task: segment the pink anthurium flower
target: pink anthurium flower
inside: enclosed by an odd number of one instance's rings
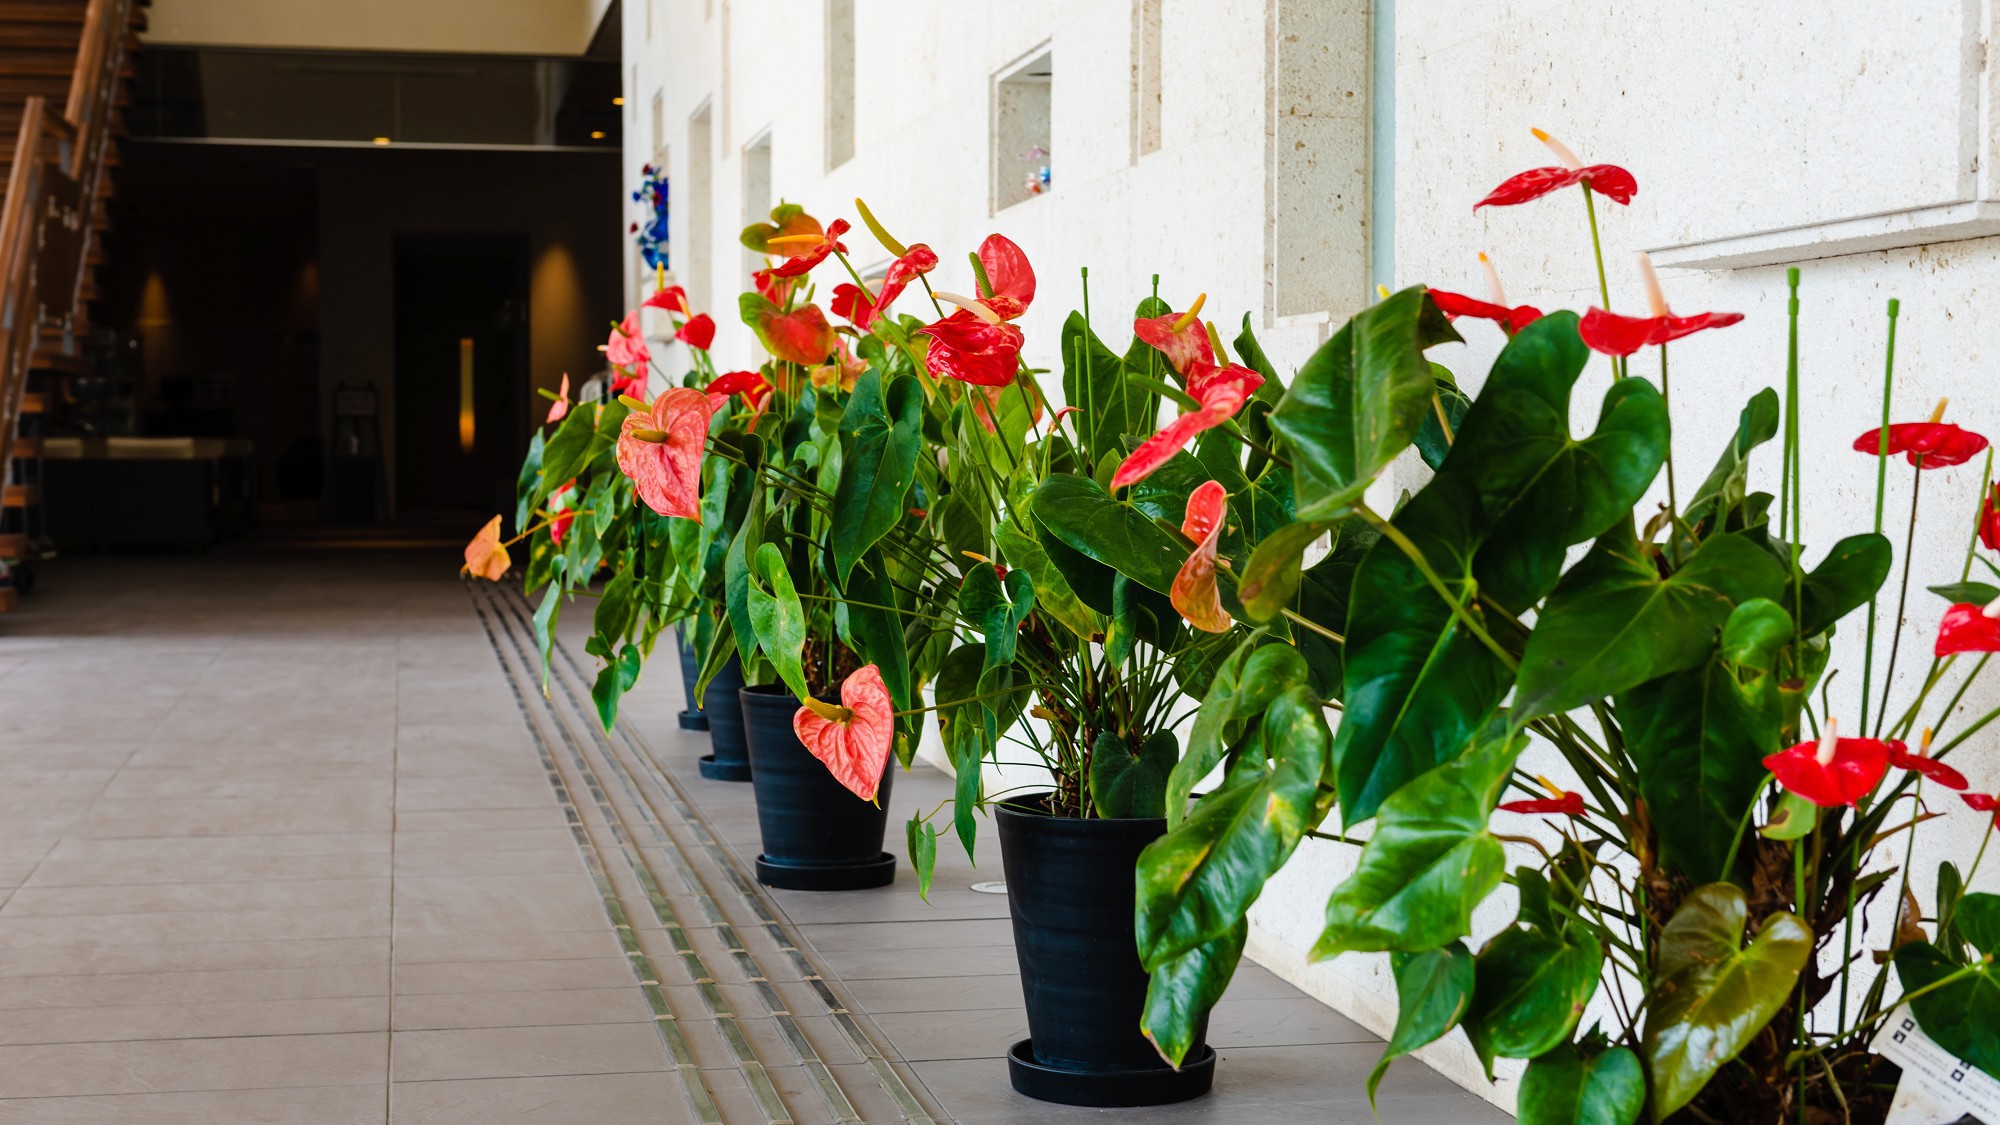
[[[1584,799],[1581,793],[1563,790],[1545,778],[1538,775],[1536,780],[1551,794],[1549,798],[1534,798],[1501,803],[1498,807],[1501,811],[1527,815],[1549,814],[1575,817],[1585,815]]]
[[[1918,773],[1927,779],[1955,791],[1962,791],[1968,788],[1968,781],[1958,770],[1929,756],[1928,752],[1933,732],[1927,728],[1922,733],[1919,748],[1913,753],[1900,741],[1890,741],[1890,765],[1896,768]]]
[[[672,388],[663,392],[647,410],[634,410],[624,418],[615,457],[620,470],[634,481],[639,498],[658,514],[699,520],[699,483],[701,459],[712,409],[707,393],[690,388]]]
[[[834,252],[846,253],[846,247],[838,239],[852,227],[845,219],[836,219],[822,232],[817,221],[805,216],[809,229],[774,235],[765,239],[766,247],[791,255],[786,261],[771,268],[775,277],[792,278],[804,275]]]
[[[983,241],[977,254],[993,292],[973,299],[939,291],[936,299],[956,305],[960,310],[919,330],[933,339],[925,357],[926,369],[936,378],[948,377],[983,386],[1002,386],[1011,381],[1019,366],[1019,352],[1024,339],[1021,330],[1009,322],[1023,315],[1035,295],[1036,279],[1026,256],[1014,242],[995,233]]]
[[[785,313],[773,307],[759,310],[754,328],[769,352],[778,359],[808,367],[821,364],[834,349],[837,335],[817,305],[808,304]]]
[[[566,416],[572,405],[569,398],[570,390],[570,380],[566,372],[562,375],[558,393],[551,404],[545,423],[556,423]]]
[[[686,316],[691,312],[685,291],[681,286],[676,285],[657,289],[644,303],[644,307],[655,307]]]
[[[1215,365],[1216,359],[1206,326],[1197,316],[1205,303],[1205,293],[1199,295],[1184,313],[1169,313],[1159,317],[1134,319],[1134,332],[1137,337],[1167,357],[1175,372],[1185,375],[1191,364]]]
[[[711,346],[716,332],[715,322],[707,313],[694,315],[677,329],[676,338],[686,343],[692,348],[705,351]]]
[[[835,314],[848,320],[859,330],[867,332],[912,281],[934,270],[938,264],[938,257],[926,244],[914,244],[891,264],[882,280],[879,292],[872,294],[850,282],[835,286],[831,307]]]
[[[496,514],[475,536],[464,549],[464,571],[474,577],[497,581],[505,574],[511,564],[507,550],[500,540],[502,517]]]
[[[2000,830],[2000,797],[1981,793],[1965,793],[1960,796],[1967,806],[1978,812],[1994,814],[1994,827]]]
[[[841,685],[841,706],[836,708],[823,704],[800,706],[794,717],[794,731],[807,749],[826,765],[836,780],[863,800],[874,801],[893,742],[894,728],[894,705],[877,665],[871,664],[852,672]]]
[[[1763,762],[1783,788],[1821,807],[1851,806],[1875,789],[1887,771],[1894,748],[1901,744],[1866,738],[1839,738],[1835,721],[1829,719],[1824,737],[1816,741],[1807,741],[1766,757]]]
[[[614,327],[603,349],[607,359],[612,365],[643,372],[650,364],[650,351],[640,326],[638,310],[629,310],[622,322]]]
[[[1903,453],[1910,464],[1928,470],[1961,464],[1988,448],[1988,438],[1941,420],[1950,400],[1941,398],[1928,422],[1896,424],[1888,427],[1888,453]],[[1853,445],[1857,451],[1877,455],[1881,450],[1882,429],[1878,428],[1862,434]],[[1985,520],[1992,501],[1990,496],[1982,509],[1981,538],[1985,538]]]
[[[1637,191],[1635,178],[1622,167],[1606,164],[1584,165],[1566,145],[1539,129],[1532,129],[1533,135],[1551,150],[1561,162],[1560,166],[1538,167],[1518,174],[1504,181],[1474,206],[1474,210],[1484,206],[1508,206],[1526,202],[1576,184],[1583,184],[1619,204],[1628,204]]]
[[[1491,300],[1482,300],[1453,292],[1432,288],[1428,291],[1435,304],[1451,320],[1466,316],[1495,321],[1510,336],[1542,316],[1542,311],[1532,306],[1509,306],[1495,268],[1485,253],[1477,255],[1486,272]]]
[[[1616,356],[1629,356],[1645,346],[1661,345],[1703,330],[1733,325],[1743,319],[1743,314],[1706,312],[1684,317],[1674,315],[1669,309],[1648,255],[1641,251],[1637,258],[1651,313],[1650,317],[1629,317],[1593,307],[1587,311],[1579,326],[1580,335],[1587,345],[1599,353]]]
[[[1114,491],[1141,481],[1169,460],[1199,433],[1223,424],[1238,412],[1263,382],[1263,377],[1252,369],[1234,364],[1222,368],[1196,363],[1189,368],[1187,393],[1201,405],[1198,410],[1181,415],[1150,437],[1128,456],[1113,476],[1111,487]]]
[[[1228,632],[1234,622],[1221,604],[1216,574],[1218,540],[1227,518],[1227,492],[1219,482],[1209,480],[1197,487],[1189,497],[1181,530],[1183,535],[1194,541],[1194,548],[1172,582],[1170,593],[1171,604],[1194,627],[1210,633]]]
[[[1940,658],[1962,652],[2000,652],[2000,598],[1982,607],[1972,603],[1953,604],[1943,615],[1933,654]]]

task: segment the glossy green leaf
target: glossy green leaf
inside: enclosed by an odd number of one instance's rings
[[[1521,659],[1515,702],[1517,721],[1565,711],[1702,663],[1737,603],[1781,594],[1785,571],[1769,552],[1739,536],[1725,535],[1706,539],[1681,568],[1662,580],[1653,558],[1625,525],[1601,537],[1588,555],[1566,574],[1543,609]]]
[[[920,900],[928,902],[928,891],[933,878],[936,859],[938,834],[932,825],[918,817],[914,816],[906,823],[906,839],[909,861],[918,878]]]
[[[980,631],[985,641],[985,672],[1013,663],[1021,625],[1027,620],[1035,605],[1035,589],[1028,571],[1010,570],[1003,582],[991,566],[973,565],[962,580],[959,596],[959,611],[964,618]]]
[[[1493,739],[1406,784],[1381,803],[1374,832],[1362,850],[1355,871],[1333,891],[1326,908],[1326,925],[1310,954],[1316,961],[1350,951],[1417,952],[1442,946],[1470,934],[1472,910],[1502,881],[1505,857],[1502,846],[1488,830],[1488,821],[1525,739],[1505,736]]]
[[[1712,883],[1692,890],[1661,933],[1642,1048],[1653,1080],[1652,1104],[1654,1120],[1664,1120],[1694,1099],[1720,1067],[1737,1056],[1780,1011],[1812,953],[1813,933],[1793,913],[1770,914],[1747,946],[1743,942],[1748,919],[1744,893],[1732,883]]]
[[[1983,606],[1989,604],[1996,599],[2000,599],[2000,588],[1987,583],[1967,582],[1930,586],[1929,590],[1954,604],[1975,604]]]
[[[1735,876],[1722,870],[1744,814],[1768,779],[1762,759],[1782,749],[1783,706],[1774,669],[1777,653],[1792,637],[1790,617],[1775,602],[1755,598],[1736,608],[1724,625],[1721,645],[1699,666],[1652,680],[1616,696],[1616,709],[1629,752],[1638,770],[1639,789],[1661,842],[1664,858],[1695,882]]]
[[[1218,766],[1247,721],[1261,715],[1278,695],[1306,682],[1308,672],[1305,662],[1296,649],[1255,636],[1245,641],[1221,664],[1194,720],[1186,751],[1167,778],[1163,810],[1170,830],[1178,826],[1186,815],[1186,804],[1194,788]]]
[[[1232,346],[1241,363],[1263,376],[1264,382],[1256,393],[1256,398],[1274,403],[1281,399],[1286,388],[1284,383],[1254,335],[1251,314],[1247,312],[1243,315],[1239,333],[1232,342]]]
[[[923,393],[915,378],[897,377],[885,384],[879,372],[871,368],[857,379],[840,422],[841,468],[833,503],[830,535],[837,576],[844,581],[862,555],[906,516],[908,494],[915,477],[915,464],[922,442]]]
[[[641,669],[642,655],[638,646],[627,643],[619,651],[617,657],[600,670],[592,686],[591,694],[603,727],[607,732],[614,726],[621,697],[636,684]]]
[[[1993,962],[1994,947],[1981,950],[1986,956],[1963,966],[1929,942],[1910,942],[1896,951],[1894,961],[1904,992],[1911,995],[1922,989],[1931,989],[1908,1002],[1922,1030],[1948,1051],[1991,1073],[2000,1073],[2000,967]],[[1966,907],[1981,896],[1967,896]]]
[[[1246,918],[1217,938],[1152,968],[1140,1025],[1142,1031],[1168,1063],[1178,1068],[1192,1045],[1196,1031],[1225,990],[1241,958],[1247,938],[1248,923]]]
[[[1351,517],[1336,524],[1330,552],[1301,574],[1296,601],[1297,611],[1304,620],[1336,634],[1346,629],[1358,569],[1381,535],[1363,519]],[[1293,642],[1305,657],[1314,689],[1325,697],[1338,700],[1344,697],[1345,644],[1299,622],[1292,625]]]
[[[888,563],[880,550],[870,550],[840,584],[837,592],[846,599],[840,606],[843,625],[841,640],[866,663],[876,665],[897,709],[902,710],[916,706],[909,651],[905,635],[905,620],[899,611],[902,595],[888,577]]]
[[[591,404],[581,404],[566,415],[546,442],[543,450],[541,479],[531,505],[532,510],[545,507],[549,495],[557,488],[578,475],[594,451],[600,429],[597,408]],[[615,415],[620,423],[629,410],[620,403],[615,402],[603,405],[605,415]]]
[[[1425,464],[1434,470],[1440,468],[1448,456],[1472,401],[1458,386],[1450,371],[1439,364],[1433,362],[1431,366],[1435,379],[1433,393],[1435,397],[1414,438],[1414,442]]]
[[[997,530],[997,539],[1003,558],[1010,567],[1027,572],[1032,581],[1038,608],[1081,639],[1087,640],[1104,630],[1103,617],[1083,601],[1054,562],[1035,531],[1023,529],[1010,519],[1000,521]]]
[[[1170,593],[1173,580],[1188,556],[1188,546],[1131,504],[1115,500],[1094,481],[1068,474],[1051,474],[1035,491],[1032,512],[1041,525],[1073,550],[1117,571],[1162,594]]]
[[[1644,1110],[1646,1097],[1645,1075],[1638,1057],[1625,1047],[1615,1047],[1587,1057],[1566,1044],[1533,1059],[1522,1078],[1517,1097],[1518,1125],[1635,1125]]]
[[[2000,895],[1980,892],[1965,895],[1960,901],[1955,916],[1955,927],[1974,949],[1982,953],[2000,954]]]
[[[1965,943],[1957,924],[1957,911],[1965,896],[1964,878],[1956,864],[1948,860],[1940,862],[1937,874],[1934,917],[1936,921],[1937,945],[1955,959],[1961,954]]]
[[[1147,846],[1138,860],[1136,926],[1141,961],[1150,970],[1224,934],[1241,920],[1268,880],[1292,853],[1305,831],[1314,827],[1327,811],[1317,798],[1330,739],[1319,701],[1302,687],[1294,687],[1273,699],[1260,721],[1257,741],[1240,755],[1222,786],[1199,802],[1181,825]]]
[[[1384,468],[1412,441],[1429,406],[1434,376],[1423,349],[1438,343],[1460,339],[1421,287],[1408,288],[1359,312],[1306,361],[1269,420],[1288,449],[1295,473],[1300,516],[1328,520],[1345,515]]]
[[[1789,841],[1801,839],[1810,834],[1818,823],[1819,808],[1808,800],[1793,793],[1785,792],[1769,822],[1759,830],[1762,835],[1771,839]]]
[[[517,506],[513,523],[516,534],[528,527],[532,512],[531,504],[537,495],[545,448],[544,434],[542,427],[537,427],[532,436],[517,478]]]
[[[754,577],[747,589],[747,606],[760,651],[774,666],[786,686],[801,700],[812,697],[801,662],[808,629],[805,614],[788,571],[784,554],[774,543],[764,543],[758,548],[753,565]]]
[[[1238,591],[1247,620],[1259,624],[1268,623],[1289,607],[1298,590],[1303,553],[1312,543],[1337,524],[1329,521],[1305,521],[1286,525],[1259,542],[1241,573]],[[1330,625],[1336,629],[1344,626],[1344,621]]]
[[[1366,1081],[1370,1105],[1374,1108],[1379,1085],[1394,1060],[1447,1035],[1469,1009],[1473,997],[1475,981],[1475,963],[1472,953],[1460,942],[1455,941],[1441,947],[1417,953],[1391,955],[1399,1007],[1397,1021],[1381,1057]]]
[[[1879,534],[1865,533],[1848,537],[1836,543],[1825,558],[1805,576],[1800,634],[1804,636],[1813,636],[1827,629],[1848,613],[1864,605],[1877,594],[1892,567],[1893,550],[1888,540]]]
[[[1162,817],[1168,776],[1179,756],[1178,740],[1172,731],[1158,731],[1145,738],[1135,753],[1115,731],[1106,730],[1099,733],[1092,749],[1089,773],[1090,794],[1098,815],[1107,818]]]
[[[1736,433],[1705,480],[1696,488],[1683,510],[1682,519],[1692,527],[1713,519],[1719,528],[1728,530],[1727,515],[1744,505],[1749,455],[1757,447],[1776,436],[1780,419],[1779,396],[1770,388],[1764,388],[1751,398],[1740,413]]]
[[[555,630],[559,616],[562,590],[560,584],[552,582],[548,587],[532,619],[539,652],[541,658],[542,686],[545,694],[548,688],[549,666]]]
[[[1478,954],[1475,996],[1464,1022],[1467,1035],[1490,1071],[1493,1057],[1533,1058],[1567,1042],[1598,985],[1603,959],[1601,946],[1587,926],[1572,926],[1563,938],[1546,931],[1516,927],[1498,933]]]
[[[1087,327],[1081,314],[1073,312],[1065,319],[1059,338],[1063,376],[1063,401],[1080,409],[1073,419],[1085,449],[1095,458],[1113,449],[1125,434],[1147,435],[1154,431],[1153,418],[1143,415],[1148,396],[1144,390],[1127,383],[1125,361],[1106,347]]]

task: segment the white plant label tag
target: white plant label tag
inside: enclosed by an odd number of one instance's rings
[[[1887,1125],[1951,1125],[1969,1114],[1985,1122],[2000,1123],[2000,1080],[1951,1054],[1922,1032],[1906,1005],[1895,1010],[1870,1045],[1870,1049],[1900,1066],[1904,1072],[1887,1117]]]

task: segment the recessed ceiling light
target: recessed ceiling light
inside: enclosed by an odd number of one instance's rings
[[[386,146],[391,143],[391,139],[386,136],[375,136],[372,143],[378,146]]]
[[[592,131],[590,134],[591,139],[596,140],[600,140],[605,139],[606,133],[602,131]]]

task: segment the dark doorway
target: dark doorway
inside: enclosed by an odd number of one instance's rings
[[[395,489],[399,515],[450,511],[511,512],[515,476],[525,448],[526,410],[531,394],[528,371],[527,295],[529,282],[527,237],[520,234],[397,235],[394,261],[396,450]]]

